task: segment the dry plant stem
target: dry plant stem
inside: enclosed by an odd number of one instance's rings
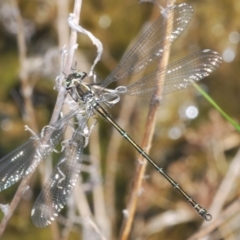
[[[120,145],[123,139],[124,138],[120,137],[118,132],[114,130],[111,135],[109,142],[109,144],[106,159],[106,166],[107,166],[105,186],[106,190],[105,192],[106,196],[106,205],[108,206],[107,210],[108,216],[110,220],[112,233],[111,239],[114,238],[113,233],[115,232],[116,222],[116,211],[115,203],[116,205],[115,190],[115,184],[118,161],[117,163],[116,159],[118,158]],[[124,98],[126,99],[123,99],[121,108],[117,122],[124,130],[128,124],[134,107],[135,106],[136,98],[132,98],[130,102],[128,98]]]
[[[57,21],[56,26],[57,24],[58,43],[60,51],[61,51],[64,45],[68,42],[69,38],[69,28],[66,24],[69,12],[69,5],[67,0],[56,0],[57,12]],[[71,230],[72,224],[68,219],[64,225],[64,227],[59,235],[61,235],[61,239],[67,239],[68,235]],[[56,106],[57,106],[59,101],[59,107],[60,105],[61,107],[65,97],[65,92],[62,88],[59,92],[59,98],[58,98]],[[68,128],[64,134],[64,139],[69,139],[71,138],[71,134]],[[58,113],[58,111],[62,109],[63,113],[69,112],[65,110],[66,106],[67,105],[63,105],[63,107],[58,109],[57,108],[56,117]],[[62,63],[62,59],[59,59],[59,65],[60,67]],[[70,210],[71,212],[71,208],[68,209],[68,215]],[[47,165],[45,165],[46,169]],[[68,60],[72,61],[69,59],[68,59]]]
[[[76,187],[74,189],[74,198],[77,199],[81,199],[81,201],[76,201],[77,207],[77,211],[78,209],[79,213],[83,219],[92,215],[91,212],[90,208],[88,204],[88,202],[83,189],[81,177],[80,175],[80,180],[79,178],[76,184]]]
[[[8,223],[8,222],[12,216],[18,204],[21,199],[23,194],[26,189],[26,185],[27,186],[30,179],[32,175],[32,173],[22,180],[22,181],[18,188],[16,193],[15,193],[14,197],[9,206],[9,208],[7,214],[5,214],[0,225],[0,239],[3,234]]]
[[[68,42],[69,38],[69,28],[66,23],[66,21],[68,17],[69,11],[69,1],[67,0],[56,0],[57,10],[58,14],[57,15],[57,27],[58,41],[59,49],[61,50],[66,43]]]
[[[115,190],[116,192],[115,184],[117,169],[118,162],[115,160],[118,158],[120,146],[123,139],[117,131],[113,130],[110,138],[107,152],[106,157],[106,163],[107,169],[106,167],[105,186],[105,192],[107,209],[107,213],[109,220],[110,218],[111,239],[117,238],[113,234],[115,233],[116,223],[116,207]],[[123,97],[121,103],[121,107],[118,118],[119,119],[115,121],[124,129],[126,129],[137,99],[138,98],[132,97],[130,102],[129,98]],[[134,45],[143,31],[144,26],[139,32],[138,36],[135,37],[131,42],[125,52],[126,54],[130,50],[132,45]],[[136,75],[129,81],[132,82],[141,78],[144,73]],[[123,81],[122,85],[125,85]],[[114,59],[111,57],[112,61]]]
[[[88,219],[89,225],[93,226],[92,227],[101,239],[102,240],[107,240],[102,234],[101,232],[95,223],[91,218]]]
[[[21,199],[22,195],[26,188],[33,173],[31,173],[23,179],[10,205],[9,206],[8,212],[4,217],[1,223],[0,228],[0,237],[1,237],[6,227],[8,222],[16,208],[17,205]],[[23,31],[23,26],[20,14],[16,0],[12,0],[11,2],[14,8],[17,9],[18,14],[17,18],[18,24],[18,40],[20,59],[20,65],[24,67],[24,60],[26,57],[26,45],[24,40]],[[77,32],[71,29],[71,35],[69,45],[69,49],[64,71],[65,73],[69,73],[71,66],[74,53],[74,48],[76,43],[77,37]],[[60,91],[57,100],[50,123],[51,124],[58,120],[57,119],[61,110],[64,98],[65,91]],[[25,72],[21,70],[21,77],[23,82],[22,87],[24,98],[29,92],[29,87],[26,83],[27,76]],[[79,21],[80,12],[82,0],[75,0],[74,9],[74,13],[76,17],[76,21]],[[29,108],[30,120],[35,119],[32,117],[33,111],[32,104],[25,100],[26,108],[26,113]],[[38,129],[36,124],[32,124],[29,122],[30,127],[34,130]],[[54,237],[54,239],[59,239],[57,233]],[[30,100],[30,96],[29,97]]]
[[[210,221],[212,222],[208,225],[199,230],[196,234],[192,235],[188,240],[189,240],[209,239],[207,238],[205,238],[216,230],[222,225],[226,223],[230,218],[237,214],[239,214],[240,204],[240,198],[239,198],[236,200],[222,212],[219,216],[215,221]]]
[[[76,199],[77,209],[79,213],[81,216],[83,222],[82,225],[87,224],[91,226],[94,230],[98,236],[100,236],[101,239],[105,239],[101,231],[95,223],[92,218],[92,215],[91,210],[89,206],[88,201],[85,194],[83,189],[82,182],[81,178],[79,179],[78,179],[77,183],[74,189],[74,198]]]
[[[72,231],[73,231],[75,223],[74,219],[76,219],[76,205],[74,201],[75,201],[74,196],[74,194],[72,194],[69,199],[67,203],[67,213],[65,219],[66,219],[63,227],[61,231],[61,239],[58,240],[68,240]]]
[[[70,72],[74,55],[75,51],[75,47],[77,42],[77,32],[71,29],[70,40],[69,39],[68,49],[68,53],[65,65],[64,66],[64,71],[63,69],[64,74],[68,74]],[[57,120],[62,109],[62,107],[65,97],[65,89],[61,88],[59,91],[55,106],[53,112],[50,122],[50,124],[52,124],[57,121]],[[82,1],[80,0],[75,0],[74,8],[73,13],[74,13],[76,22],[78,23],[80,18],[80,14]],[[55,222],[51,224],[51,225],[54,235],[54,239],[60,239],[60,234],[58,230],[57,224]],[[59,8],[61,9],[59,15],[60,13],[64,14],[62,8],[67,6],[66,5],[61,5],[61,3],[64,4],[61,1]],[[59,34],[57,35],[61,36],[64,35],[58,32]],[[67,19],[65,19],[65,24],[66,26]],[[59,42],[61,42],[60,39]]]
[[[86,218],[90,218],[92,217],[92,213],[88,204],[88,202],[83,190],[82,184],[80,180],[78,180],[78,181],[75,188],[74,189],[74,198],[77,205],[77,208],[84,221],[85,221]],[[77,42],[77,33],[75,30],[71,29],[69,45],[67,58],[64,69],[63,71],[65,75],[68,75],[71,69],[74,55],[75,51],[75,47]],[[65,40],[63,40],[66,36],[65,32],[62,29],[61,23],[62,17],[67,15],[64,12],[64,7],[66,10],[66,1],[64,1],[64,3],[60,0],[58,0],[59,12],[58,30],[59,42],[60,43],[64,44]],[[79,23],[81,7],[82,1],[76,0],[75,0],[74,9],[73,13],[77,24]],[[56,106],[60,102],[62,107],[62,103],[65,97],[65,90],[64,90],[60,92],[59,93]],[[68,110],[67,106],[62,110],[66,113]],[[59,114],[59,110],[61,110],[61,107],[60,109],[56,109],[57,115]],[[66,132],[67,136],[70,133]],[[71,137],[69,136],[66,138],[68,139]],[[62,47],[60,44],[60,49]]]
[[[25,121],[34,131],[38,131],[38,129],[34,112],[34,109],[31,101],[32,91],[32,86],[31,86],[26,67],[25,68],[26,58],[26,52],[27,52],[25,40],[23,23],[22,19],[18,5],[18,2],[15,0],[10,0],[11,4],[13,8],[17,12],[16,16],[16,20],[18,24],[17,43],[18,44],[19,58],[20,72],[19,74],[21,86],[21,91],[24,101],[25,110],[24,111],[24,117]]]
[[[68,39],[69,39],[68,28],[67,24],[66,24],[69,11],[67,2],[66,0],[58,1],[60,0],[56,1],[56,5],[58,13],[57,22],[57,29],[59,44],[59,49],[62,49],[63,45],[67,43]],[[53,122],[52,123],[56,121],[58,117],[58,111],[61,111],[60,105],[61,107],[64,100],[64,89],[61,90],[63,91],[60,90],[58,95],[58,99],[56,103],[55,108],[57,107],[57,111],[52,116],[51,122],[49,123]],[[57,239],[55,240],[61,239],[62,234],[65,229],[62,230],[62,233],[60,233],[60,230],[58,226],[57,222],[53,222],[50,226],[52,233],[53,239]],[[45,179],[49,175],[46,173],[48,173],[52,171],[52,163],[48,164],[44,164],[40,166],[41,175],[45,177],[41,177]],[[61,65],[61,61],[62,59],[59,60],[59,65]],[[45,181],[42,181],[42,185],[44,185]]]
[[[17,1],[15,0],[11,0],[11,3],[14,9],[16,9],[17,13],[17,20],[18,26],[17,41],[19,54],[20,74],[19,72],[20,77],[21,87],[21,91],[24,101],[25,110],[24,115],[25,122],[37,133],[38,129],[34,112],[34,108],[32,104],[31,98],[32,94],[32,88],[29,77],[28,76],[27,70],[25,66],[26,60],[26,45],[24,33],[23,23],[21,15],[19,10]]]
[[[65,65],[64,72],[65,74],[69,74],[69,73],[71,69],[74,56],[76,43],[77,43],[77,32],[75,30],[71,29],[69,44],[68,51],[67,60]],[[82,3],[82,0],[75,0],[73,14],[75,15],[75,19],[77,24],[79,23],[81,7]]]
[[[83,226],[83,229],[86,224],[88,228],[89,225],[94,225],[94,229],[98,229],[96,230],[98,231],[94,230],[98,235],[102,235],[101,232],[95,224],[96,223],[92,223],[92,215],[91,211],[87,198],[83,189],[81,176],[80,176],[73,191],[74,191],[74,197],[76,205],[76,207],[82,220],[82,228]]]
[[[210,211],[213,217],[213,220],[217,219],[231,191],[235,186],[235,182],[237,178],[238,180],[240,169],[240,148],[232,161],[227,173],[222,181],[222,182],[216,194],[215,195],[211,205],[209,209],[209,213]],[[204,222],[204,227],[205,225],[209,225],[212,223],[210,222]]]
[[[63,72],[66,76],[69,74],[71,69],[75,51],[75,47],[77,43],[77,32],[71,28],[70,33],[70,38],[69,38],[67,22],[68,8],[69,2],[65,0],[57,0],[58,14],[57,29],[59,44],[59,49],[62,49],[69,39],[68,47],[67,52],[67,57],[64,67]],[[70,110],[66,105],[62,106],[64,101],[66,92],[64,88],[61,88],[58,95],[53,114],[50,123],[54,123],[57,119],[62,109],[65,114]],[[75,19],[77,24],[79,23],[80,15],[81,10],[82,0],[75,0],[74,5],[73,14],[75,15]],[[76,199],[81,199],[81,203],[80,208],[84,205],[85,206],[81,209],[85,209],[87,215],[91,214],[89,207],[85,198],[84,194],[81,194],[81,196],[76,197],[76,194],[74,194],[74,199],[78,202]],[[71,133],[67,130],[64,135],[64,139],[71,139]],[[82,184],[78,181],[75,188],[76,189]],[[79,209],[79,204],[77,206]],[[61,60],[58,62],[61,63]]]
[[[68,46],[68,53],[66,62],[63,70],[64,74],[68,75],[71,69],[74,55],[75,51],[75,47],[77,42],[77,33],[75,30],[71,29],[70,38]],[[65,89],[62,88],[59,92],[54,109],[50,122],[50,124],[51,124],[57,121],[58,118],[62,108],[63,103],[65,96]],[[82,0],[75,0],[74,4],[74,8],[73,13],[75,15],[75,19],[77,23],[79,23],[80,15],[81,10]]]
[[[25,65],[26,59],[26,46],[24,34],[22,18],[19,9],[17,1],[11,0],[11,4],[13,8],[17,12],[16,19],[18,26],[17,40],[19,53],[20,74],[21,88],[22,94],[24,99],[25,109],[25,114],[24,118],[27,124],[35,131],[37,131],[37,125],[33,107],[31,100],[32,87],[29,83],[28,75],[26,71]],[[9,206],[7,214],[5,214],[0,225],[0,238],[5,230],[7,225],[15,210],[18,204],[21,199],[24,192],[32,175],[32,173],[22,181]]]
[[[167,211],[163,213],[153,217],[146,221],[144,228],[138,229],[135,230],[136,234],[135,237],[140,236],[144,236],[148,237],[159,232],[164,230],[169,227],[173,228],[173,227],[183,223],[192,222],[196,216],[193,212],[184,208],[183,209],[179,209],[175,211]],[[170,221],[168,220],[171,219]]]
[[[138,198],[141,191],[142,185],[142,181],[143,181],[146,168],[147,161],[141,156],[138,157],[138,163],[131,190],[127,205],[127,209],[126,210],[127,214],[124,219],[122,225],[119,239],[124,240],[128,239],[130,234],[135,213],[137,205]],[[150,108],[148,114],[146,124],[143,140],[141,146],[145,151],[148,154],[150,149],[154,130],[155,126],[156,116],[157,111],[159,107],[159,98],[161,94],[161,89],[159,88],[153,96],[150,104]],[[164,53],[160,62],[159,67],[160,69],[167,66],[170,52],[170,47]],[[168,0],[166,6],[172,6],[174,1]],[[169,44],[165,39],[165,46]],[[170,21],[173,16],[169,16],[168,18]],[[161,81],[164,79],[158,79]]]
[[[94,130],[91,134],[90,140],[89,143],[89,150],[90,154],[94,159],[92,164],[94,169],[93,174],[94,181],[95,185],[93,189],[93,203],[94,215],[94,219],[104,235],[105,235],[108,240],[109,238],[110,232],[109,221],[107,217],[106,210],[106,202],[104,198],[104,193],[102,181],[101,166],[100,161],[101,157],[99,143],[99,129],[98,125],[96,125]]]
[[[74,189],[74,199],[76,204],[76,208],[78,209],[78,211],[84,220],[84,218],[89,218],[93,215],[92,214],[91,210],[88,204],[88,202],[83,190],[82,181],[79,179],[76,184],[75,188]],[[67,41],[66,36],[67,36],[66,31],[67,33],[68,29],[63,30],[62,25],[62,18],[66,22],[67,17],[66,19],[67,14],[66,13],[66,9],[68,5],[68,1],[57,0],[58,6],[58,28],[59,46],[60,50]],[[73,61],[75,51],[75,47],[77,42],[77,33],[75,30],[71,29],[68,51],[67,59],[64,67],[63,74],[68,75],[71,69]],[[75,15],[75,19],[77,24],[79,23],[82,1],[78,0],[75,0],[74,8],[73,13]],[[59,93],[57,103],[60,102],[61,106],[65,97],[65,90],[64,90],[60,92]],[[63,107],[63,112],[66,113],[70,110],[69,109],[68,107],[64,105]],[[71,133],[67,131],[65,134],[65,138],[70,139],[70,135]],[[57,109],[56,108],[57,115],[59,110]],[[60,112],[61,110],[62,108],[60,108]]]

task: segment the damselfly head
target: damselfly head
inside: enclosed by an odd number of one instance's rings
[[[74,72],[76,73],[69,74],[67,78],[65,80],[64,85],[67,90],[72,88],[76,86],[76,84],[80,84],[83,79],[87,76],[87,73],[83,72]]]

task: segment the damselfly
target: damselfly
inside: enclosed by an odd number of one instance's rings
[[[65,146],[62,155],[60,159],[43,188],[34,205],[32,211],[32,220],[37,227],[44,227],[50,224],[57,217],[59,212],[65,206],[80,173],[83,150],[87,142],[87,137],[85,131],[88,121],[93,115],[98,114],[108,121],[140,154],[154,166],[159,173],[163,175],[178,192],[192,205],[199,215],[207,220],[211,220],[211,215],[185,192],[162,168],[158,166],[146,152],[134,142],[126,132],[112,119],[103,106],[113,105],[119,101],[121,95],[129,95],[133,96],[144,95],[152,95],[157,89],[161,88],[161,94],[165,94],[185,88],[189,86],[194,82],[199,80],[207,76],[219,66],[221,62],[221,57],[217,52],[210,50],[205,50],[195,53],[153,73],[127,86],[120,86],[114,89],[109,89],[105,87],[115,81],[130,77],[144,69],[154,61],[161,59],[163,53],[179,36],[185,29],[191,20],[193,13],[192,8],[186,4],[179,4],[166,9],[156,21],[122,60],[115,70],[101,83],[94,84],[88,84],[83,81],[86,76],[84,72],[75,72],[66,77],[64,85],[66,89],[71,97],[74,107],[72,111],[53,124],[49,126],[44,127],[40,133],[32,137],[25,143],[1,159],[0,160],[0,191],[5,189],[35,170],[39,163],[47,156],[54,151],[56,146],[61,140],[62,136],[70,121],[74,116],[77,120],[77,126],[72,137]],[[164,44],[167,38],[168,45]]]

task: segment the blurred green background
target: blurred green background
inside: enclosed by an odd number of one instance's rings
[[[68,42],[69,30],[67,26],[67,18],[73,7],[74,1],[18,1],[19,9],[22,16],[26,46],[26,59],[20,64],[19,58],[20,54],[17,42],[17,26],[14,1],[0,0],[0,129],[1,133],[0,144],[0,158],[31,137],[29,132],[24,131],[24,124],[31,124],[32,119],[26,114],[27,108],[23,95],[23,89],[30,91],[30,100],[33,106],[36,125],[34,129],[40,129],[49,122],[58,92],[53,90],[55,79],[61,72],[61,56],[60,51]],[[221,183],[226,177],[239,146],[240,140],[237,131],[216,112],[208,102],[193,88],[165,96],[160,107],[150,155],[202,205],[207,208],[211,206]],[[214,49],[222,55],[223,62],[219,69],[202,81],[201,85],[216,102],[237,122],[240,117],[240,106],[239,102],[240,82],[239,72],[240,60],[239,50],[240,32],[240,1],[230,0],[199,0],[185,1],[194,8],[194,16],[188,28],[172,47],[170,63],[201,49]],[[156,4],[125,0],[108,1],[89,0],[83,1],[80,19],[81,26],[93,33],[102,43],[104,48],[102,60],[94,70],[103,79],[115,68],[126,50],[159,15],[159,9]],[[186,239],[198,231],[202,221],[164,179],[149,166],[144,180],[143,191],[140,197],[130,239]],[[114,192],[116,202],[114,206],[115,215],[114,220],[106,213],[108,234],[107,239],[114,239],[119,233],[123,217],[122,212],[126,205],[136,165],[136,153],[127,142],[123,142],[117,155],[119,159],[112,159],[116,165]],[[19,204],[4,233],[2,239],[54,239],[53,229],[54,228],[37,229],[32,223],[30,217],[31,208],[41,188],[39,173],[35,173],[34,177],[29,191]],[[93,149],[100,145],[101,157],[97,156],[98,164],[91,163],[94,167],[98,166],[101,179],[96,182],[92,181],[89,173],[83,176],[85,193],[94,218],[97,210],[94,206],[93,189],[100,184],[106,194],[105,179],[109,169],[106,159],[107,153],[114,150],[108,148],[113,129],[105,121],[98,119],[99,137],[92,145]],[[131,111],[125,127],[131,136],[141,145],[148,106],[145,99],[136,99],[136,104]],[[78,48],[75,58],[78,69],[88,72],[96,54],[96,49],[85,35],[78,34]],[[70,228],[63,224],[58,229],[59,235],[55,239],[101,239],[93,235],[87,235],[83,219],[77,225],[74,219]],[[210,239],[239,239],[238,227],[231,227],[230,222],[238,222],[239,214],[237,210],[223,222],[229,231],[221,230],[222,225],[209,234]],[[234,185],[228,185],[230,191],[224,202],[224,207],[235,201],[239,194],[239,175],[235,174]],[[18,186],[14,186],[0,193],[0,203],[5,204],[10,202]],[[125,121],[125,113],[119,115],[121,103],[108,111],[119,123]],[[26,74],[30,88],[23,88],[24,83],[21,79],[21,73]],[[189,215],[175,215],[178,210],[186,211]],[[133,101],[129,96],[124,102],[126,106]],[[194,116],[185,114],[191,108]],[[106,207],[107,211],[109,200],[105,195]],[[160,5],[165,6],[165,2],[158,1]],[[86,147],[86,154],[92,151]],[[116,136],[117,142],[122,136]]]

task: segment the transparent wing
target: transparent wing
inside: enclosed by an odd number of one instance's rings
[[[32,211],[32,220],[35,226],[40,227],[45,227],[55,220],[59,213],[66,203],[75,185],[79,175],[81,166],[83,149],[85,142],[85,138],[82,134],[83,126],[87,123],[85,118],[82,123],[83,123],[75,132],[65,151],[60,158],[60,161],[54,169],[34,204]]]
[[[181,4],[175,5],[166,9],[162,14],[148,30],[140,39],[132,49],[125,55],[120,63],[114,71],[105,79],[101,85],[105,87],[112,82],[125,78],[137,73],[145,68],[149,65],[155,60],[161,58],[164,51],[178,38],[188,25],[193,15],[193,11],[192,7],[184,3],[185,4]],[[169,44],[165,44],[167,39]]]
[[[221,56],[216,52],[212,50],[204,50],[195,53],[180,60],[145,77],[127,86],[127,90],[126,94],[131,95],[149,95],[153,94],[156,90],[160,88],[161,94],[165,94],[173,92],[187,87],[193,84],[192,83],[200,80],[207,76],[217,68],[218,68],[222,61]]]
[[[51,153],[62,138],[62,135],[66,128],[68,120],[74,115],[74,111],[62,118],[53,124],[54,125],[47,126],[37,135],[32,137],[26,142],[2,158],[0,160],[0,191],[4,190],[34,171],[42,159],[43,159]]]

